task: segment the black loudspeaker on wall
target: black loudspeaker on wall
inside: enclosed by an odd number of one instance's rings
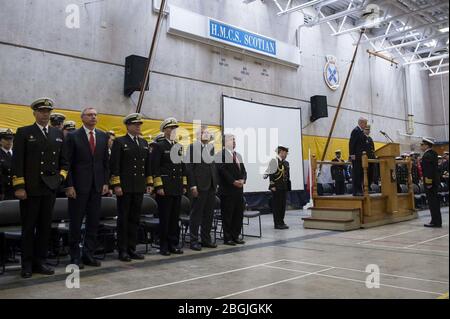
[[[126,56],[125,67],[124,94],[127,96],[131,96],[133,92],[141,90],[142,82],[144,76],[146,65],[148,58],[135,55],[131,55],[127,57]],[[146,91],[150,90],[149,89],[148,80],[147,82]]]
[[[327,100],[326,96],[317,95],[310,97],[311,107],[311,115],[310,119],[312,123],[313,122],[320,118],[328,117],[327,104]]]

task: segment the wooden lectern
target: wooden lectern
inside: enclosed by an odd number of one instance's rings
[[[398,212],[397,187],[396,166],[396,162],[395,158],[400,155],[400,145],[396,143],[390,143],[383,146],[375,151],[375,155],[381,160],[379,164],[380,166],[380,172],[382,195],[387,196],[386,209],[386,213],[391,214]]]
[[[364,191],[362,196],[336,195],[320,196],[317,191],[318,185],[316,176],[314,173],[313,188],[313,206],[311,210],[311,217],[304,217],[304,228],[339,230],[348,230],[372,227],[409,220],[417,218],[414,202],[413,186],[411,172],[412,164],[410,159],[402,160],[395,160],[400,153],[400,145],[395,143],[388,143],[374,152],[378,159],[368,159],[367,154],[363,153],[362,160],[362,165],[364,173]],[[381,193],[372,193],[368,184],[368,172],[371,165],[380,165]],[[397,186],[396,165],[406,165],[408,172],[408,193],[397,193]],[[348,163],[342,163],[318,161],[313,154],[311,161],[312,172],[317,172],[318,165],[348,165]]]

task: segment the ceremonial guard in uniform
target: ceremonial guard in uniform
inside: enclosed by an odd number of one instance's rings
[[[69,133],[75,130],[76,130],[76,123],[73,121],[65,121],[63,125],[63,133],[65,137],[68,133]]]
[[[151,187],[153,183],[153,179],[151,173],[150,153],[147,141],[139,137],[141,133],[141,127],[143,123],[141,114],[137,113],[133,113],[125,117],[124,122],[127,128],[127,133],[125,136],[116,138],[112,146],[110,163],[111,179],[111,185],[117,198],[118,219],[117,224],[117,233],[119,256],[119,260],[126,262],[136,259],[144,259],[144,256],[136,252],[136,248],[138,237],[138,229],[143,199],[144,193],[151,193]]]
[[[13,132],[9,128],[4,130],[0,130],[0,200],[10,200],[15,199],[14,194],[14,189],[12,185],[12,149],[14,136]]]
[[[158,204],[160,225],[160,251],[161,255],[167,256],[171,254],[181,254],[184,252],[178,247],[179,241],[179,217],[181,206],[181,199],[187,188],[187,178],[185,165],[182,161],[183,157],[183,149],[181,145],[175,141],[176,133],[176,129],[179,125],[175,118],[168,118],[161,123],[160,129],[164,134],[164,138],[152,145],[152,165],[154,186],[156,191],[156,200]]]
[[[50,126],[56,128],[60,130],[63,130],[64,126],[64,122],[66,118],[64,114],[60,113],[52,113],[50,117]]]
[[[335,191],[336,195],[341,195],[345,194],[345,186],[346,174],[345,169],[346,171],[346,166],[344,165],[332,165],[331,168],[331,174],[333,181],[334,179]],[[339,149],[335,151],[335,157],[336,158],[332,159],[332,162],[342,163],[346,162],[341,158],[341,149],[340,151]]]
[[[37,122],[32,125],[18,128],[16,133],[13,150],[13,186],[15,190],[15,195],[20,201],[20,208],[22,228],[22,277],[27,278],[31,277],[33,272],[48,275],[54,274],[54,270],[45,264],[48,251],[52,217],[52,212],[54,207],[56,192],[67,176],[68,164],[62,150],[64,137],[61,131],[49,126],[50,114],[53,108],[53,100],[46,98],[35,101],[31,106]]]
[[[423,225],[426,227],[438,228],[442,227],[442,220],[440,208],[440,204],[438,196],[438,188],[440,183],[440,179],[438,167],[438,154],[431,148],[434,144],[433,140],[429,138],[422,138],[421,148],[423,152],[422,161],[421,163],[423,176],[423,181],[431,215],[431,223]]]
[[[284,146],[278,146],[276,150],[277,154],[277,158],[272,159],[269,164],[265,177],[269,176],[269,188],[272,194],[272,209],[275,229],[288,229],[289,227],[285,224],[284,219],[285,215],[287,194],[291,189],[290,172],[289,163],[286,159],[289,149]]]

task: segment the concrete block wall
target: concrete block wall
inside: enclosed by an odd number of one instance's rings
[[[0,0],[0,103],[27,104],[39,96],[53,96],[60,107],[78,110],[88,105],[95,107],[101,112],[112,114],[125,114],[134,111],[138,96],[136,92],[130,99],[122,95],[125,57],[132,54],[147,56],[157,16],[152,10],[152,0],[107,0],[80,5],[81,22],[79,30],[65,28],[65,8],[74,0]],[[302,66],[296,69],[167,34],[167,21],[164,20],[150,83],[150,90],[146,95],[142,111],[147,117],[158,119],[173,116],[184,122],[199,119],[208,124],[220,124],[221,94],[265,103],[302,108],[304,134],[327,136],[342,88],[334,92],[328,89],[322,79],[326,54],[337,56],[342,83],[348,68],[358,34],[351,34],[335,37],[330,36],[331,31],[327,25],[311,28],[301,28],[299,36]],[[411,143],[416,143],[417,139],[402,136],[398,133],[405,132],[408,109],[404,69],[392,67],[386,61],[368,57],[365,46],[361,46],[335,131],[333,137],[347,137],[361,115],[368,117],[373,127],[374,140],[385,141],[378,131],[383,130],[407,149]],[[239,0],[169,0],[169,3],[295,45],[297,40],[296,28],[304,21],[300,12],[278,18],[274,3],[257,1],[247,5]],[[446,138],[442,114],[442,96],[439,78],[429,78],[426,72],[411,72],[414,97],[415,123],[415,134]],[[311,95],[327,95],[329,107],[329,117],[309,124]],[[444,102],[448,104],[448,76],[445,85]],[[249,75],[241,75],[242,67],[247,67]],[[264,68],[269,77],[260,74]]]

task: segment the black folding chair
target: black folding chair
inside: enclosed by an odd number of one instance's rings
[[[8,254],[12,252],[12,258],[15,259],[16,251],[16,247],[20,247],[21,237],[21,228],[20,211],[19,200],[7,200],[5,201],[0,201],[0,266],[1,270],[0,274],[3,274],[6,270],[6,266]]]
[[[158,207],[157,203],[151,196],[146,194],[144,197],[143,202],[140,219],[140,229],[143,233],[143,240],[139,243],[145,244],[146,248],[145,254],[149,252],[149,246],[154,248],[158,248],[158,239],[159,223],[158,212]]]
[[[182,247],[184,247],[184,244],[187,243],[186,239],[189,234],[189,232],[190,216],[192,207],[191,202],[188,197],[183,195],[182,197],[181,204],[180,216],[179,219],[180,219],[181,235]]]

